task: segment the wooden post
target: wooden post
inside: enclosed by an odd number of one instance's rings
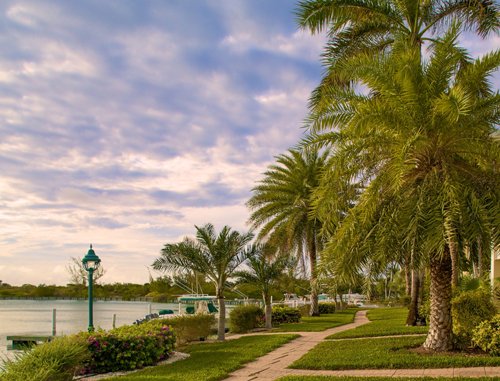
[[[113,314],[112,325],[113,330],[116,326],[116,314]]]
[[[56,336],[56,310],[55,307],[52,311],[52,336]]]

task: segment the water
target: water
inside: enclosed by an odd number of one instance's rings
[[[56,327],[57,335],[70,334],[88,330],[88,301],[84,300],[0,300],[0,356],[12,356],[12,351],[6,351],[7,342],[6,335],[52,335],[52,310],[56,308]],[[149,307],[151,303],[151,312],[156,313],[161,309],[171,309],[177,312],[178,308],[177,304],[139,302],[111,301],[94,301],[94,311],[93,318],[95,328],[100,327],[104,329],[112,329],[113,314],[116,314],[116,326],[127,325],[149,313]]]

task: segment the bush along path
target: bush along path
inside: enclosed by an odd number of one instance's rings
[[[308,353],[312,349],[328,337],[336,333],[352,329],[370,322],[366,316],[366,311],[360,311],[356,315],[354,322],[320,332],[296,332],[300,337],[267,354],[248,364],[244,367],[232,373],[224,380],[231,381],[267,381],[276,380],[286,376],[349,376],[394,378],[399,377],[493,377],[500,377],[500,367],[483,366],[479,367],[434,369],[368,369],[334,370],[292,369],[287,368]]]

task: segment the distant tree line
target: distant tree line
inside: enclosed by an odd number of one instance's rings
[[[155,302],[162,302],[173,301],[180,295],[188,293],[183,288],[179,287],[172,277],[166,276],[161,276],[156,278],[150,278],[149,282],[143,284],[121,283],[98,284],[94,285],[94,294],[96,298],[118,298],[124,300],[132,300],[140,298],[150,298]],[[38,298],[42,297],[61,298],[87,298],[87,287],[81,284],[53,285],[41,284],[37,285],[27,284],[16,286],[0,281],[0,298]],[[298,279],[292,274],[284,273],[280,279],[280,285],[277,289],[300,295],[306,294],[308,281],[304,279]],[[231,299],[242,298],[241,293],[250,298],[261,299],[261,292],[257,286],[249,284],[238,284],[230,283],[231,288],[226,294],[226,298]],[[185,284],[194,289],[197,281],[199,290],[206,294],[215,295],[215,289],[212,283],[207,282],[199,276],[196,281],[193,275],[183,275],[181,279],[175,279],[180,283]],[[283,293],[277,291],[272,294],[275,301],[283,299]],[[234,289],[238,290],[238,292],[231,291]]]

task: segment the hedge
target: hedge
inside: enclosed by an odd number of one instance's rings
[[[232,309],[230,313],[230,318],[229,327],[231,332],[236,333],[244,333],[256,328],[264,326],[264,319],[265,319],[263,310],[259,306],[253,305],[239,305]]]
[[[300,322],[301,318],[301,314],[298,308],[294,308],[283,306],[274,306],[272,310],[272,325],[278,325],[284,323],[296,323]]]

